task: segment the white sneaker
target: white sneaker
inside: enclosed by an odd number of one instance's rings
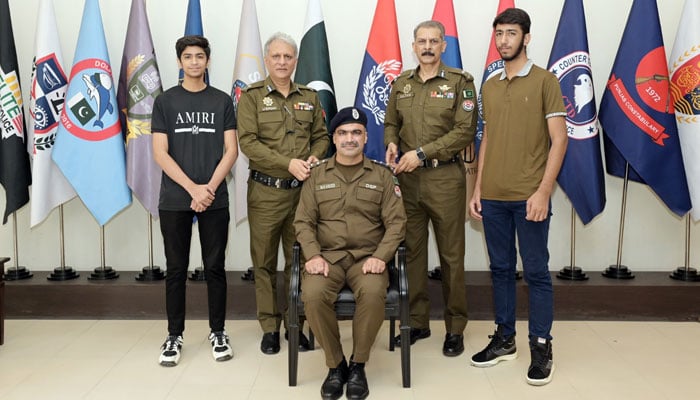
[[[183,342],[183,337],[179,336],[169,335],[161,347],[161,353],[159,359],[159,363],[161,366],[170,367],[176,366],[180,358],[180,355]]]
[[[233,358],[233,352],[230,346],[229,342],[229,338],[225,331],[221,331],[217,332],[211,332],[208,338],[212,346],[212,354],[215,361],[225,361],[229,360]]]

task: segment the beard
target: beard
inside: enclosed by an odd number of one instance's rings
[[[521,40],[520,44],[518,46],[517,50],[513,55],[509,56],[504,56],[499,52],[503,61],[511,61],[517,58],[523,51],[525,47],[524,42],[524,36]]]

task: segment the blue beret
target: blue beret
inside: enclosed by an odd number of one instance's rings
[[[365,113],[361,110],[357,108],[353,107],[347,107],[340,110],[333,118],[330,123],[329,129],[331,134],[333,134],[337,128],[341,125],[349,123],[359,123],[366,127],[367,125],[367,117]]]

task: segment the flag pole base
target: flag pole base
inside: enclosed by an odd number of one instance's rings
[[[670,274],[670,278],[675,280],[679,280],[691,282],[696,282],[700,281],[700,276],[698,274],[696,269],[692,268],[679,267]]]
[[[189,278],[190,280],[195,281],[201,282],[202,281],[206,281],[206,279],[203,267],[198,267],[194,269],[194,271],[190,274]]]
[[[97,267],[94,271],[88,278],[88,280],[108,280],[117,279],[119,276],[113,268],[109,267]]]
[[[33,274],[25,267],[20,266],[16,267],[12,267],[7,269],[4,276],[4,280],[9,281],[28,279],[33,277]]]
[[[255,282],[254,271],[254,267],[249,267],[245,272],[241,274],[241,279],[245,281]]]
[[[159,281],[165,279],[165,273],[157,265],[152,267],[143,267],[142,272],[138,274],[135,278],[136,281],[145,282]]]
[[[561,269],[556,276],[558,278],[564,280],[579,281],[588,280],[589,278],[583,270],[578,267],[574,267],[568,266]]]
[[[626,266],[622,265],[610,265],[602,274],[604,277],[614,279],[633,279],[634,275],[631,272]]]
[[[76,279],[80,276],[72,267],[59,267],[54,269],[53,273],[47,276],[47,280],[52,281],[64,281]]]

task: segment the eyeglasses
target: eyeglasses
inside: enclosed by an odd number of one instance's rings
[[[416,40],[416,44],[419,46],[424,46],[428,43],[433,46],[435,46],[439,44],[444,40],[436,38],[432,38],[427,40],[425,39],[418,39]]]
[[[345,136],[349,134],[355,137],[363,135],[365,133],[363,130],[355,129],[357,130],[348,131],[340,129],[336,130],[335,133],[340,136]]]

